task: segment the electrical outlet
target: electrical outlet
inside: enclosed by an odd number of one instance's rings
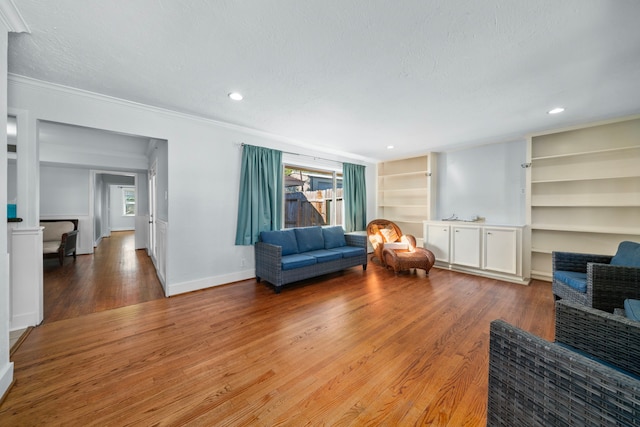
[[[240,261],[240,265],[241,267],[245,267],[246,265],[246,259],[244,258],[243,257]]]

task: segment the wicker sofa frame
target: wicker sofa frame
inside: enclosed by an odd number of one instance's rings
[[[311,265],[288,270],[282,270],[282,247],[262,242],[255,242],[256,281],[264,280],[274,285],[276,293],[280,293],[281,287],[286,284],[342,270],[360,265],[366,270],[367,266],[367,237],[364,235],[357,235],[345,234],[345,239],[348,246],[353,246],[360,247],[364,249],[361,255],[323,262]]]
[[[613,257],[608,255],[590,254],[567,252],[552,252],[552,265],[553,271],[571,271],[587,273],[587,288],[584,294],[557,280],[553,279],[552,284],[552,291],[556,299],[568,300],[612,313],[614,309],[623,307],[624,300],[628,298],[640,299],[640,268],[608,265]]]
[[[568,301],[557,301],[556,306],[556,342],[552,343],[500,320],[492,321],[490,328],[490,350],[487,415],[487,426],[544,426],[567,425],[596,426],[640,426],[640,323],[615,315]],[[605,362],[596,361],[593,356]],[[626,370],[630,375],[616,368]]]

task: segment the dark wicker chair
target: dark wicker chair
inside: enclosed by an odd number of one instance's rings
[[[492,321],[490,328],[490,348],[487,416],[487,426],[544,426],[567,425],[596,426],[606,425],[617,426],[640,426],[640,326],[638,322],[568,301],[557,301],[556,306],[556,343],[547,341],[500,320]]]
[[[640,299],[640,268],[609,265],[613,257],[608,255],[588,254],[568,252],[552,252],[552,267],[554,275],[552,283],[552,291],[556,299],[562,299],[577,302],[584,305],[609,312],[613,312],[615,308],[621,308],[625,299]],[[564,271],[587,273],[586,292],[581,292],[556,279],[555,271]]]

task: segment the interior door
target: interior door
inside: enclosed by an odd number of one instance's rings
[[[148,255],[156,262],[156,226],[155,222],[156,212],[156,169],[155,163],[149,171],[149,236]]]

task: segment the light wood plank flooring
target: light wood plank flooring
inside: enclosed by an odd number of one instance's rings
[[[75,261],[70,257],[66,257],[61,267],[57,259],[45,259],[43,279],[44,295],[44,324],[60,320],[105,310],[136,304],[165,297],[163,291],[154,269],[152,262],[144,250],[135,250],[135,237],[133,231],[111,232],[111,237],[103,239],[92,255],[78,255]]]
[[[384,425],[484,426],[486,420],[489,321],[499,317],[545,338],[553,339],[553,300],[549,283],[534,281],[530,287],[436,269],[427,276],[422,272],[396,275],[370,262],[367,271],[355,268],[288,287],[279,296],[263,284],[250,280],[169,298],[164,298],[48,323],[34,329],[13,356],[16,382],[0,409],[0,425],[143,425],[219,425],[223,426]]]

